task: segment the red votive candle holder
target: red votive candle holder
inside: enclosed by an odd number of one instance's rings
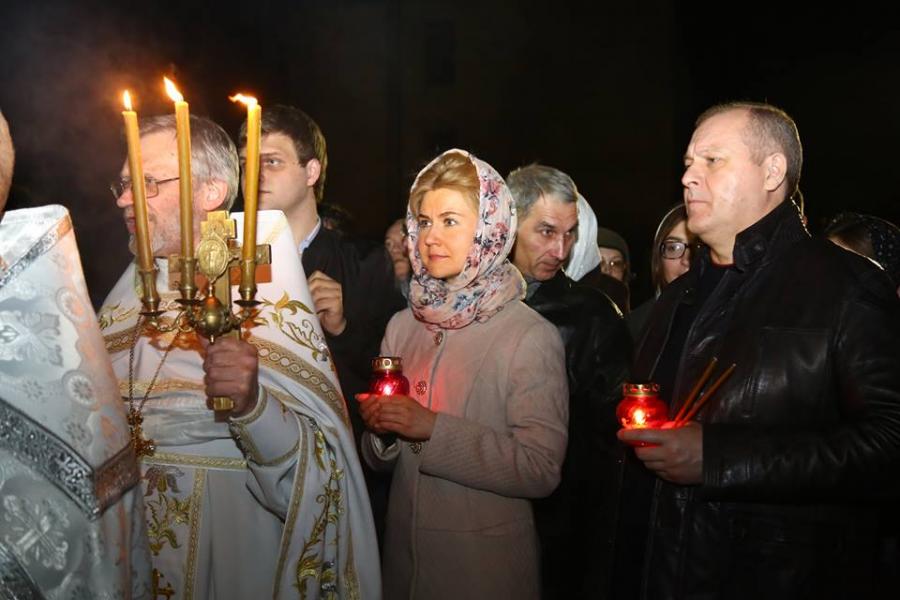
[[[369,393],[376,395],[409,395],[410,388],[408,379],[403,375],[402,368],[402,362],[400,357],[395,357],[379,356],[372,360],[372,374],[369,385]]]
[[[666,422],[668,413],[668,406],[658,397],[659,387],[656,383],[624,383],[623,388],[623,398],[617,406],[616,415],[622,427],[626,429],[639,429],[662,428]],[[647,442],[627,441],[630,446],[648,446]]]

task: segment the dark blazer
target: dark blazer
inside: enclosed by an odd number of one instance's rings
[[[367,252],[363,252],[355,245],[323,227],[302,254],[301,259],[307,277],[318,270],[341,283],[347,327],[339,336],[326,335],[326,340],[333,357],[341,386],[347,402],[357,441],[364,429],[353,394],[367,391],[371,369],[371,359],[378,356],[381,342],[388,322],[395,312],[406,308],[406,302],[395,283],[392,264],[383,245],[374,246]]]

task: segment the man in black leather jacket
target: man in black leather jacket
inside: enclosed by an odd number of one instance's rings
[[[619,437],[657,444],[627,452],[616,540],[613,596],[649,598],[867,598],[872,596],[879,503],[897,498],[900,449],[900,304],[885,274],[858,256],[808,235],[789,196],[797,190],[803,153],[795,125],[784,112],[768,105],[737,103],[714,107],[701,115],[685,156],[684,188],[689,227],[707,246],[690,272],[669,286],[660,298],[636,353],[635,376],[657,382],[674,415],[712,357],[719,358],[714,377],[733,362],[737,369],[688,426],[667,430],[619,432]]]
[[[588,531],[595,529],[595,518],[606,510],[602,492],[609,487],[614,471],[614,422],[611,418],[617,403],[630,360],[631,340],[621,315],[613,302],[601,292],[575,283],[561,271],[574,242],[578,224],[577,193],[571,178],[557,169],[539,165],[531,165],[512,172],[507,181],[518,207],[518,226],[513,261],[528,283],[526,303],[558,328],[565,345],[570,398],[569,440],[560,485],[550,497],[535,502],[535,519],[542,547],[542,581],[544,598],[579,598],[585,571],[591,568],[588,554],[579,550]]]

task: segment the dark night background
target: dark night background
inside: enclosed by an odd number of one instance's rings
[[[658,220],[680,197],[681,158],[697,114],[714,102],[734,99],[767,100],[786,109],[798,121],[805,152],[803,188],[812,232],[842,208],[900,221],[895,159],[900,107],[900,39],[894,17],[855,3],[841,11],[787,9],[783,4],[741,3],[727,16],[718,4],[519,2],[448,2],[381,0],[83,2],[52,0],[32,3],[7,1],[0,6],[0,106],[9,120],[18,153],[11,208],[58,202],[71,210],[94,302],[100,302],[129,259],[124,224],[106,187],[125,159],[120,132],[121,90],[132,89],[142,115],[172,111],[161,87],[162,75],[173,75],[195,114],[209,115],[234,135],[243,115],[226,97],[239,90],[256,94],[262,104],[287,103],[302,107],[318,121],[328,140],[329,160],[326,200],[346,206],[356,217],[358,233],[378,240],[389,223],[403,212],[408,187],[419,168],[438,152],[454,145],[469,149],[504,173],[535,159],[570,173],[597,213],[601,224],[620,231],[630,243],[636,272],[633,305],[649,295],[647,253]]]

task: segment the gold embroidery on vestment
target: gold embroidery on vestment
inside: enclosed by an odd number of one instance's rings
[[[308,467],[309,445],[307,429],[307,425],[301,422],[299,428],[299,434],[298,447],[303,450],[299,452],[299,460],[296,468],[290,504],[287,513],[276,572],[274,593],[272,597],[278,597],[287,554],[289,550],[298,510],[302,499],[306,472]]]
[[[260,360],[265,361],[265,365],[285,375],[324,399],[329,406],[345,423],[349,427],[349,418],[343,398],[334,385],[320,370],[292,352],[272,342],[255,337],[251,337],[249,341],[258,349]]]
[[[308,537],[306,538],[295,569],[295,586],[298,590],[302,599],[307,598],[307,581],[311,578],[316,581],[322,598],[339,598],[338,584],[334,561],[326,561],[320,553],[330,544],[339,545],[340,539],[339,530],[335,530],[334,542],[327,541],[327,533],[329,526],[335,527],[344,511],[342,504],[342,493],[340,483],[344,472],[339,469],[333,457],[329,457],[329,477],[316,501],[322,505],[322,510],[313,523]],[[316,438],[322,433],[316,428]],[[324,470],[324,464],[319,468]]]
[[[199,541],[199,536],[202,523],[202,516],[201,503],[207,474],[205,469],[197,469],[194,478],[194,483],[190,501],[190,534],[187,559],[184,595],[185,600],[191,600],[193,596]]]
[[[200,391],[205,393],[205,386],[201,383],[183,380],[165,380],[163,381],[157,381],[153,386],[153,390],[158,393],[176,391]],[[135,380],[133,385],[135,394],[140,395],[146,394],[147,389],[150,385],[150,380]],[[120,394],[127,399],[128,391],[128,380],[120,380],[118,383]]]
[[[185,474],[177,468],[161,466],[152,466],[147,469],[143,475],[143,479],[147,482],[147,490],[145,494],[145,511],[147,515],[147,534],[150,548],[153,556],[158,556],[167,543],[174,549],[181,547],[175,531],[177,526],[188,522],[191,499],[181,500],[174,494],[180,493],[177,482],[178,477]],[[155,493],[156,497],[150,497]]]
[[[221,457],[211,457],[183,454],[161,452],[157,452],[151,457],[145,457],[141,460],[146,464],[169,465],[181,465],[202,468],[226,470],[236,470],[241,471],[247,469],[247,461],[241,458]]]
[[[349,600],[361,600],[359,588],[359,583],[355,567],[353,548],[352,532],[348,532],[347,549],[347,561],[343,581],[345,597]]]
[[[98,319],[99,327],[101,331],[117,323],[126,321],[135,314],[137,307],[132,307],[128,309],[121,308],[121,303],[116,303],[115,305],[102,307],[98,315]]]
[[[111,355],[115,353],[127,350],[131,347],[131,344],[134,337],[135,326],[131,327],[119,332],[103,336],[104,342],[107,352]]]

